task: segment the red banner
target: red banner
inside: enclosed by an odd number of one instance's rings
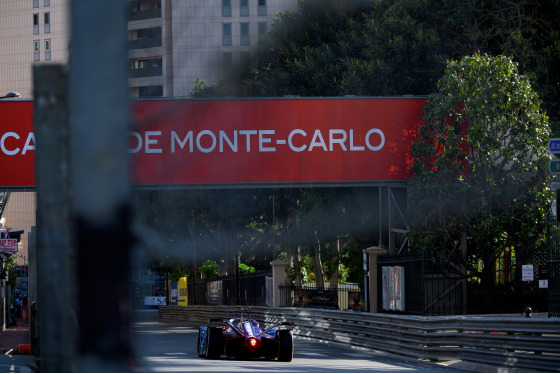
[[[35,183],[35,136],[33,130],[33,103],[28,101],[0,101],[0,168],[2,169],[0,173],[0,187],[34,187]]]
[[[221,100],[140,100],[131,102],[134,127],[129,133],[129,151],[132,157],[132,183],[139,185],[182,184],[232,184],[393,181],[406,179],[410,148],[426,99],[385,98],[381,99],[342,98],[338,99],[257,99]],[[0,181],[0,186],[33,186],[35,182],[34,168],[35,138],[32,129],[32,102],[13,102],[0,102],[0,163],[4,169]]]

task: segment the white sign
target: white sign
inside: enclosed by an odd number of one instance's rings
[[[539,280],[539,288],[548,288],[548,280],[546,279],[544,280]]]
[[[145,297],[144,305],[148,306],[165,305],[166,305],[166,297],[146,296]]]
[[[4,239],[0,239],[0,252],[10,252],[10,253],[19,251],[18,250],[18,240],[15,238],[2,238]]]
[[[533,271],[533,265],[522,265],[522,281],[532,281],[534,280]]]

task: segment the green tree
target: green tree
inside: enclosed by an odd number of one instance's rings
[[[547,192],[549,155],[547,149],[549,134],[548,119],[541,108],[541,103],[527,77],[519,74],[517,66],[509,57],[477,54],[457,61],[451,61],[439,82],[437,92],[429,96],[416,142],[412,146],[413,163],[411,168],[413,175],[409,182],[409,211],[411,219],[411,239],[415,248],[428,253],[448,254],[467,251],[471,256],[471,265],[482,261],[483,267],[473,267],[474,276],[485,282],[493,282],[489,274],[484,275],[480,269],[492,267],[498,257],[518,251],[537,248],[542,245],[546,213],[549,209],[551,195]]]
[[[246,68],[238,77],[205,87],[199,85],[191,94],[196,97],[239,96],[261,97],[290,95],[309,96],[336,96],[349,95],[380,96],[409,94],[424,95],[434,92],[438,78],[442,75],[448,60],[457,60],[477,52],[510,56],[519,63],[521,72],[532,79],[533,84],[553,122],[557,123],[560,116],[560,5],[554,0],[499,0],[487,2],[476,0],[380,0],[374,1],[300,0],[298,13],[284,12],[279,15],[260,47],[258,62]],[[560,123],[557,132],[560,138]]]
[[[199,267],[199,270],[202,276],[202,278],[212,278],[218,276],[218,265],[216,261],[208,259]]]

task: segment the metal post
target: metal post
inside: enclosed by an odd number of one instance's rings
[[[80,356],[78,372],[120,372],[133,370],[132,340],[130,323],[132,306],[128,281],[129,271],[129,250],[132,244],[130,224],[130,194],[127,132],[129,127],[129,117],[127,49],[127,13],[128,1],[98,0],[94,1],[73,1],[71,9],[71,26],[72,30],[70,70],[70,115],[72,153],[73,215],[75,226],[78,260],[79,288]]]
[[[76,318],[75,289],[75,252],[71,242],[69,164],[69,130],[67,100],[67,70],[61,66],[38,65],[34,69],[34,124],[36,140],[37,242],[36,258],[37,266],[37,309],[40,329],[39,338],[40,369],[44,372],[70,372],[76,369],[76,347],[78,326]],[[31,321],[35,326],[37,321]]]
[[[2,253],[2,257],[0,259],[0,273],[2,277],[1,282],[0,280],[1,286],[1,305],[2,331],[3,331],[7,328],[6,321],[6,282],[4,276],[5,272],[7,271],[6,268],[7,260]]]

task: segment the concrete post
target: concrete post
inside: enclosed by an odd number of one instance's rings
[[[369,307],[370,305],[369,311],[373,313],[377,313],[377,299],[378,295],[377,290],[377,282],[378,278],[377,265],[377,260],[378,256],[387,254],[387,250],[379,247],[370,247],[365,250],[368,254],[368,274],[369,278],[368,291]]]
[[[58,65],[36,65],[34,69],[34,118],[37,147],[36,151],[37,229],[36,251],[30,251],[36,261],[37,277],[37,321],[31,322],[39,326],[39,339],[37,348],[40,356],[40,368],[42,372],[69,372],[76,371],[78,331],[75,298],[76,300],[75,249],[72,244],[70,209],[70,162],[69,123],[66,67]]]
[[[271,262],[273,270],[273,307],[280,307],[281,296],[279,286],[285,282],[285,268],[288,262],[280,260],[275,260]]]
[[[131,218],[128,141],[127,131],[130,125],[128,87],[127,13],[130,1],[98,0],[94,1],[72,1],[71,6],[71,27],[72,31],[70,61],[69,98],[71,138],[71,170],[73,231],[76,239],[78,284],[79,358],[77,372],[122,372],[133,371],[132,333],[131,329],[132,305],[129,290],[129,254],[133,243],[130,225]]]

